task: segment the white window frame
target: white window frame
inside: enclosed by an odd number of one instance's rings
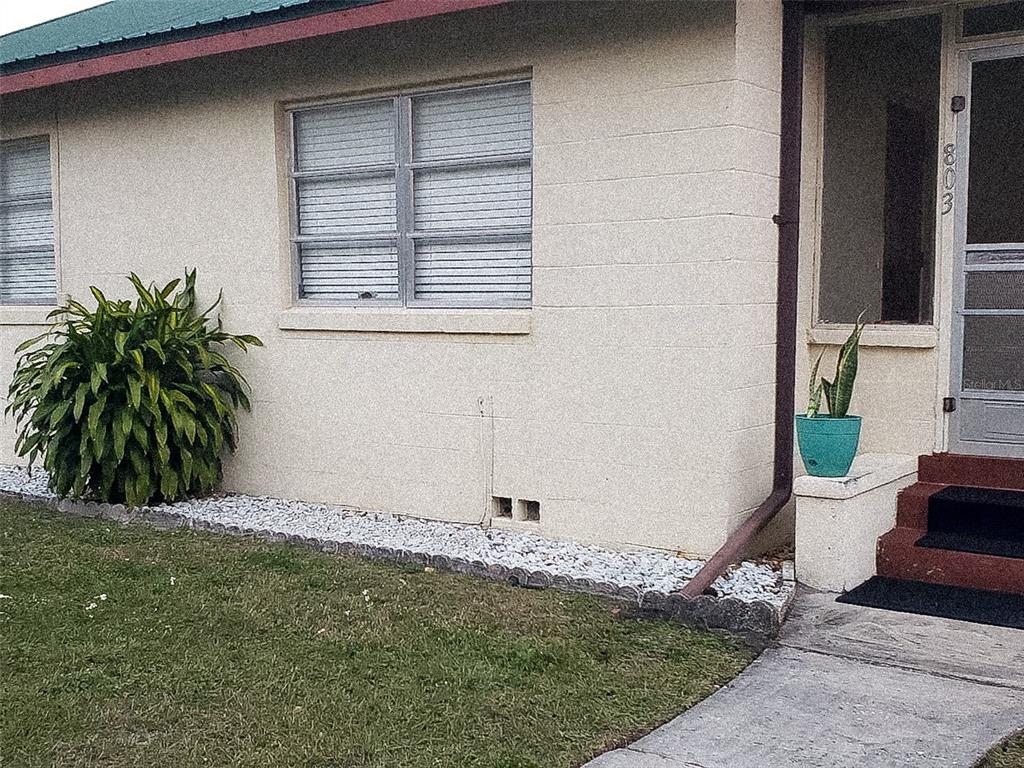
[[[951,2],[942,5],[878,7],[813,17],[808,21],[805,34],[804,97],[805,132],[803,155],[813,157],[814,167],[806,180],[813,183],[813,211],[804,217],[813,243],[811,248],[812,276],[808,342],[815,344],[841,344],[853,329],[853,323],[828,321],[822,317],[821,294],[824,170],[825,98],[825,35],[829,29],[843,26],[879,23],[889,20],[936,16],[942,25],[940,34],[939,115],[938,135],[940,140],[934,179],[938,201],[942,195],[942,141],[948,131],[943,104],[948,104],[949,30],[945,20],[949,12],[956,12]],[[935,221],[932,291],[932,317],[930,321],[919,323],[891,322],[868,324],[860,342],[866,346],[930,348],[936,347],[944,284],[941,271],[946,253],[944,223],[938,204],[931,214]]]
[[[522,77],[416,89],[286,106],[288,146],[289,235],[292,282],[292,306],[376,309],[531,309],[533,293],[532,224],[533,158],[532,130],[530,151],[469,159],[413,160],[412,100],[419,96],[441,93],[522,84],[532,85],[531,77]],[[516,163],[528,165],[531,179],[531,224],[524,227],[513,227],[416,231],[414,221],[413,172],[424,169],[510,165]],[[424,299],[415,297],[415,243],[421,241],[462,244],[507,239],[511,242],[526,242],[530,247],[530,292],[527,301],[504,298],[446,298]],[[348,169],[324,171],[298,171],[295,120],[296,113],[340,105],[366,103],[391,99],[394,105],[395,163],[359,165]],[[396,182],[397,234],[373,234],[345,237],[300,235],[298,217],[298,181],[308,178],[334,178],[387,172],[394,169]],[[354,301],[324,298],[303,298],[302,293],[302,265],[299,245],[304,242],[385,242],[398,240],[398,299],[375,299]]]
[[[0,300],[0,325],[15,324],[26,324],[21,316],[8,316],[11,311],[17,311],[19,307],[34,308],[48,308],[57,306],[61,297],[60,240],[58,187],[57,140],[56,132],[45,130],[3,136],[0,140],[0,152],[3,146],[42,140],[46,139],[49,153],[50,187],[49,197],[53,231],[51,246],[53,261],[55,290],[51,296],[34,298],[21,298],[11,301]],[[7,200],[0,199],[0,206],[21,202],[17,199]],[[30,318],[35,325],[36,317],[33,313]],[[38,310],[30,309],[34,314]]]

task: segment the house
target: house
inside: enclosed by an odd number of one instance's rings
[[[447,519],[532,528],[550,536],[712,555],[744,529],[743,544],[790,498],[793,408],[802,410],[809,367],[820,351],[840,345],[862,310],[868,321],[854,411],[864,416],[862,452],[911,462],[906,472],[882,471],[884,527],[867,532],[868,547],[893,524],[897,491],[916,481],[916,456],[973,479],[996,473],[1003,487],[1024,487],[1024,282],[1024,142],[1024,2],[523,2],[496,0],[211,0],[203,5],[117,1],[0,38],[3,252],[0,262],[0,364],[6,380],[18,341],[37,332],[50,305],[95,285],[117,296],[130,269],[159,282],[196,265],[206,291],[224,287],[226,326],[261,336],[267,345],[244,361],[255,401],[224,482],[231,489]],[[763,534],[762,544],[785,537],[793,517],[783,513]],[[13,427],[6,423],[0,461],[13,462]]]

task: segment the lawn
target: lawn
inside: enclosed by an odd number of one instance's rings
[[[181,530],[172,532],[66,517],[18,505],[0,505],[0,753],[0,766],[145,766],[149,768],[200,766],[382,768],[570,768],[659,724],[708,695],[739,672],[752,659],[749,649],[722,635],[688,630],[667,622],[631,619],[598,598],[517,588],[458,575],[317,553],[297,547]]]
[[[1024,730],[1008,739],[993,749],[976,768],[1024,768]]]

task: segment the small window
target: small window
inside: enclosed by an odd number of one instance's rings
[[[841,25],[829,30],[826,38],[821,251],[818,292],[818,322],[851,323],[863,312],[867,323],[931,323],[934,275],[941,29],[938,15],[868,24]]]
[[[530,83],[520,82],[404,95],[293,111],[294,242],[298,260],[298,298],[312,302],[357,305],[440,306],[528,306],[531,300],[532,154],[532,116]]]
[[[1011,2],[1003,2],[966,8],[963,12],[963,36],[970,37],[1013,33],[1024,31],[1024,1],[1015,0]]]
[[[0,304],[53,304],[57,298],[49,140],[45,137],[0,141]]]

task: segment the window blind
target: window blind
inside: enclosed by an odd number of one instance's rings
[[[0,142],[0,304],[46,304],[55,302],[57,294],[49,142],[47,137]]]
[[[393,163],[395,156],[395,127],[393,102],[389,99],[295,112],[294,124],[296,137],[296,165],[299,170],[316,170]]]
[[[395,103],[391,98],[298,112],[294,116],[295,146],[295,192],[300,294],[302,298],[349,302],[374,301],[395,301],[399,298],[398,225],[396,184]]]
[[[529,154],[532,148],[532,117],[530,87],[527,82],[503,85],[487,86],[413,96],[414,159],[420,160],[499,156],[506,154]]]
[[[414,170],[413,184],[415,239],[414,297],[438,303],[505,303],[526,304],[530,302],[531,274],[530,230],[532,217],[532,117],[530,84],[523,82],[420,95],[412,97],[412,131]]]
[[[531,300],[532,152],[532,115],[530,83],[518,82],[439,91],[303,110],[293,113],[294,240],[298,251],[299,298],[349,303],[379,302],[417,306],[527,306]]]

